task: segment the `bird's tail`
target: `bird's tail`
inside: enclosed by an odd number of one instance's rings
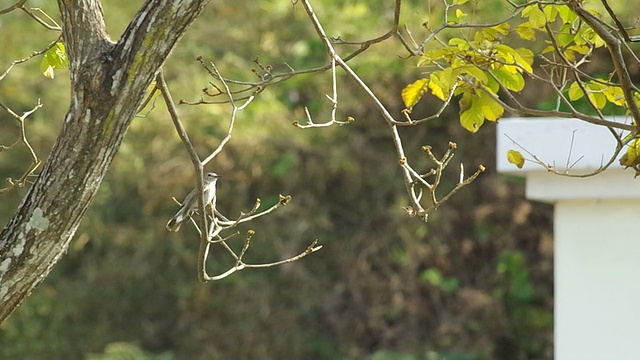
[[[179,231],[182,224],[182,223],[188,219],[188,216],[186,216],[186,209],[183,207],[168,221],[166,225],[166,229],[169,231],[175,232]]]

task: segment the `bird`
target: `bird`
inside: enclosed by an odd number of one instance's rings
[[[199,193],[195,187],[185,198],[178,212],[167,222],[166,227],[168,231],[176,232],[180,230],[181,225],[190,218],[193,213],[198,210],[198,201],[197,197]],[[204,175],[203,181],[204,191],[204,205],[205,207],[210,204],[215,204],[216,196],[216,183],[220,176],[213,172],[209,172]]]

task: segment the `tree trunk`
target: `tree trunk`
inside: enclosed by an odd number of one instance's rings
[[[200,15],[208,0],[148,0],[134,18],[118,43],[110,41],[106,31],[100,0],[58,0],[63,26],[63,35],[67,50],[71,82],[71,104],[56,142],[39,176],[27,194],[15,215],[0,233],[0,323],[6,319],[47,275],[58,260],[66,251],[69,243],[93,199],[104,176],[148,88],[166,58],[190,23]]]

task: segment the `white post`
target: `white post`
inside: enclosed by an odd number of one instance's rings
[[[555,250],[554,254],[555,304],[554,314],[555,360],[640,359],[640,238],[637,234],[640,222],[640,178],[634,180],[634,170],[622,170],[617,160],[610,169],[594,177],[582,178],[570,178],[552,174],[532,162],[527,162],[522,170],[507,162],[506,154],[509,149],[518,150],[529,158],[522,147],[548,164],[554,164],[557,169],[563,170],[567,164],[572,165],[571,173],[584,173],[591,172],[609,159],[615,147],[615,140],[608,129],[571,119],[530,118],[526,119],[503,119],[497,126],[497,171],[526,176],[526,198],[554,203],[554,232]]]

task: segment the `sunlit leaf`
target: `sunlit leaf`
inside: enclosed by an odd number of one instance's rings
[[[468,41],[460,38],[453,38],[449,40],[448,45],[455,47],[456,47],[460,50],[468,50],[470,47]]]
[[[566,24],[571,23],[575,20],[576,20],[577,16],[568,6],[564,5],[561,5],[557,7],[559,16],[560,16],[562,21]]]
[[[474,100],[475,97],[469,92],[463,94],[463,96],[460,101],[460,106],[461,110],[460,115],[460,122],[463,127],[469,131],[473,133],[477,132],[484,122],[484,116],[480,108]]]
[[[501,118],[504,112],[504,108],[490,96],[482,91],[474,100],[474,106],[479,107],[482,114],[486,120],[492,121],[496,121]]]
[[[544,6],[543,11],[545,15],[548,22],[554,22],[556,19],[558,15],[558,7],[555,5],[548,5]]]
[[[517,54],[515,50],[509,46],[504,44],[500,44],[495,47],[496,55],[497,58],[508,64],[513,64],[516,62],[516,58]]]
[[[494,29],[503,35],[508,35],[511,26],[510,25],[510,24],[505,22],[505,23],[500,24],[493,27],[491,28]]]
[[[59,42],[52,47],[44,53],[40,66],[40,69],[44,76],[53,79],[54,77],[54,69],[62,69],[68,67],[68,61],[64,44]]]
[[[524,40],[534,41],[535,39],[535,31],[533,27],[529,26],[524,24],[521,24],[516,27],[515,30],[518,35]]]
[[[474,65],[466,65],[463,67],[457,69],[462,73],[464,73],[472,75],[479,83],[486,84],[488,80],[488,77],[485,71],[479,68]]]
[[[583,55],[588,53],[590,49],[591,48],[585,45],[573,45],[567,48],[570,50],[575,51],[575,52]]]
[[[597,109],[603,109],[607,102],[606,97],[603,93],[598,92],[596,93],[592,92],[588,92],[588,97]]]
[[[430,73],[430,80],[428,84],[428,87],[431,91],[433,95],[444,101],[449,97],[450,90],[454,82],[456,81],[457,71],[454,73],[453,69],[447,68],[441,71]]]
[[[619,160],[621,165],[627,167],[634,167],[640,165],[640,139],[634,139],[628,146],[626,151]]]
[[[406,86],[401,92],[401,96],[406,107],[409,108],[413,107],[422,97],[426,91],[427,87],[428,79],[423,78],[415,81],[415,82]]]
[[[536,4],[532,5],[526,6],[522,13],[522,17],[526,17],[529,18],[529,22],[533,27],[538,28],[543,28],[546,23],[546,19],[545,15],[542,10],[540,10]]]
[[[494,76],[500,81],[500,83],[508,89],[514,91],[521,91],[525,85],[525,81],[522,75],[518,72],[512,73],[508,71],[506,65],[491,71]]]
[[[533,71],[532,64],[533,66],[534,56],[533,52],[529,49],[525,48],[518,48],[515,55],[516,63],[528,72],[532,73]]]
[[[457,18],[459,22],[460,21],[465,17],[468,16],[462,10],[458,9],[456,9],[455,13]]]
[[[584,96],[584,93],[577,82],[573,82],[570,87],[568,91],[569,100],[574,101],[578,100]]]
[[[42,72],[44,76],[50,78],[50,79],[54,79],[55,75],[54,74],[54,68],[50,66],[47,66]],[[42,71],[42,66],[41,69]]]
[[[525,162],[525,158],[524,157],[519,151],[515,150],[508,150],[507,154],[507,158],[508,162],[513,164],[517,166],[518,168],[522,168]]]
[[[626,105],[626,101],[624,97],[624,94],[621,87],[616,86],[608,86],[603,92],[609,102],[619,106],[624,106]]]
[[[443,49],[438,49],[427,51],[422,55],[418,63],[418,66],[422,66],[431,64],[432,63],[437,60],[441,59],[448,55],[451,51],[451,49],[447,48],[441,48]]]

